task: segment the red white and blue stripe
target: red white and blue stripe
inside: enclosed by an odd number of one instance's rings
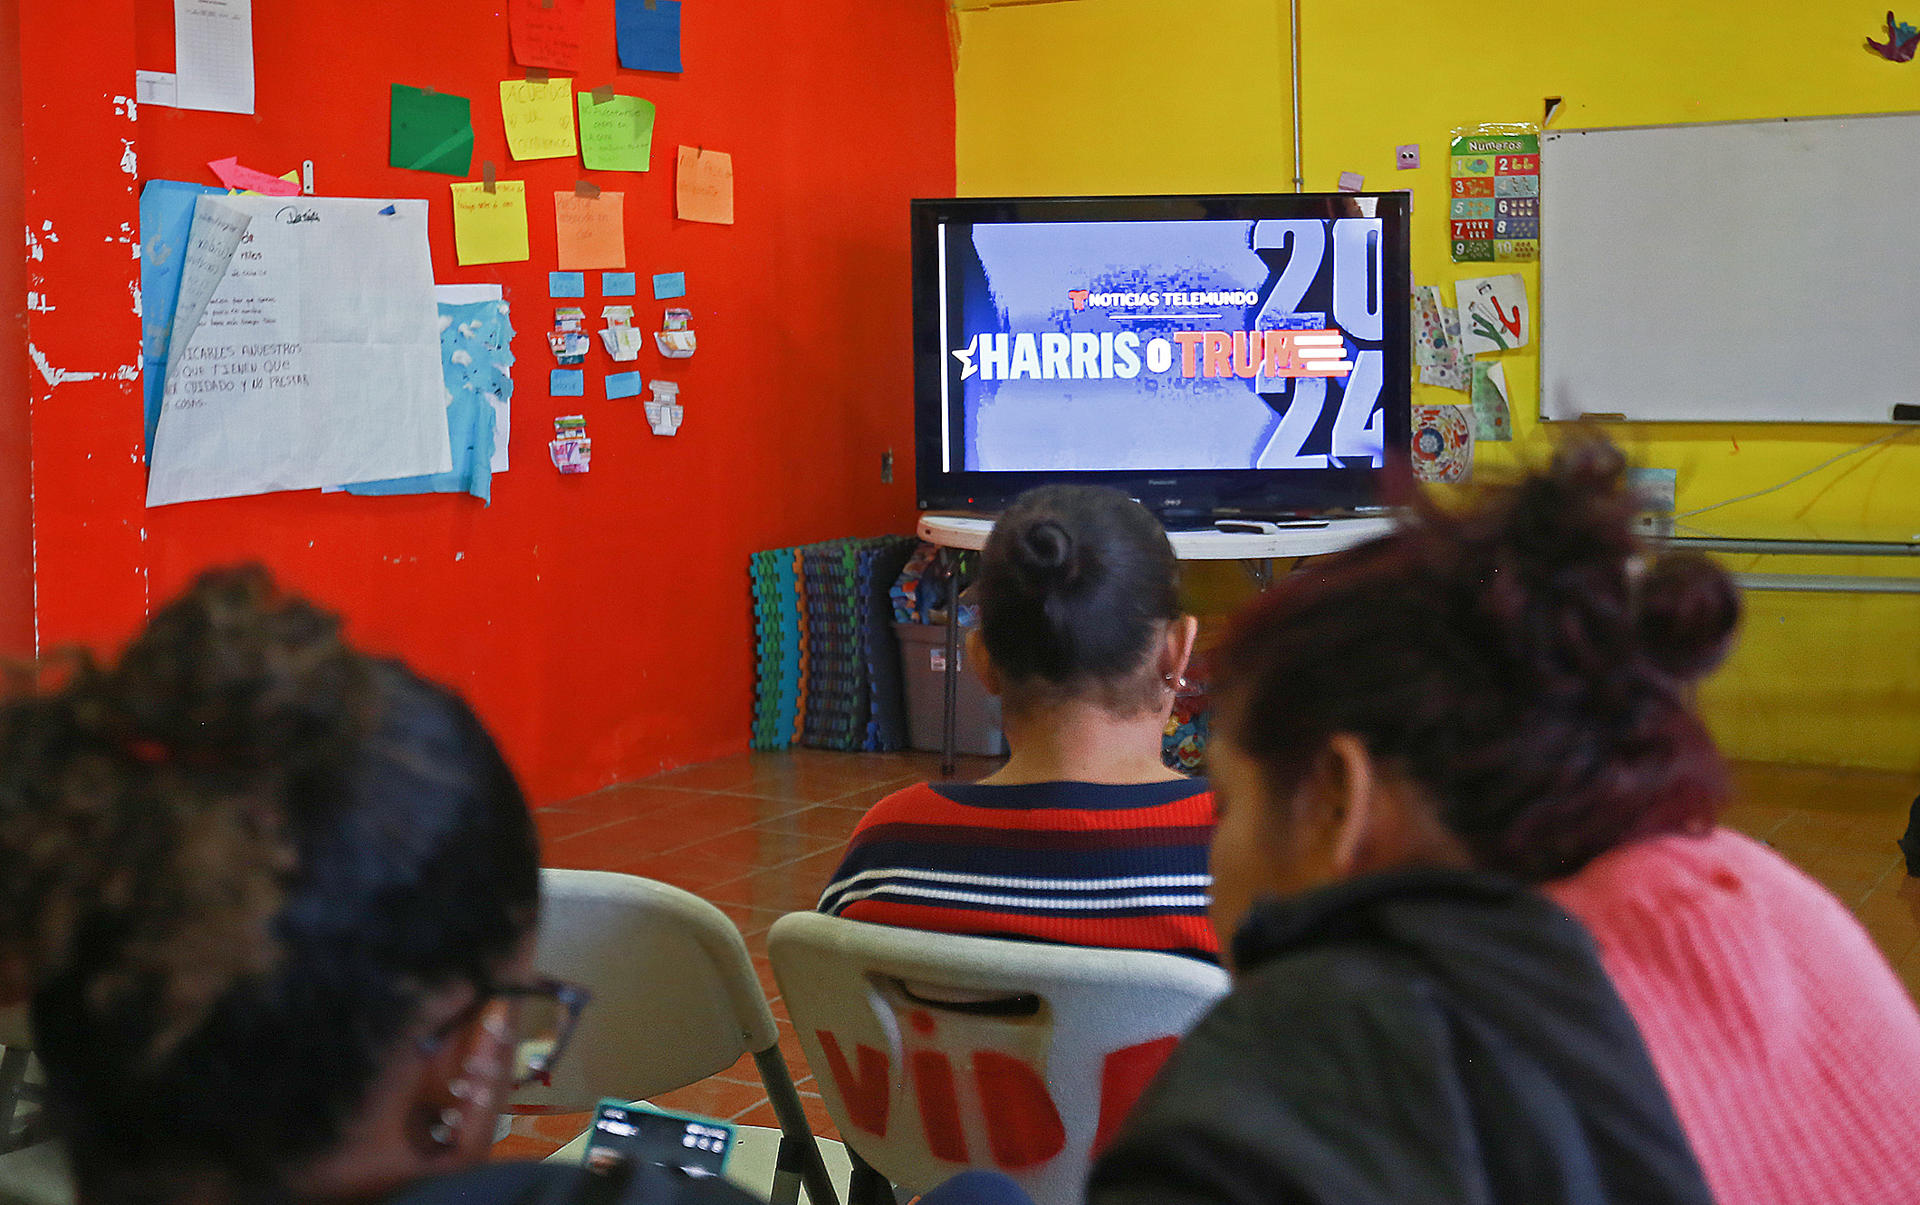
[[[1208,849],[1215,820],[1213,797],[1204,779],[1120,785],[1066,782],[1010,785],[918,784],[887,797],[871,809],[851,838],[846,857],[821,896],[819,910],[851,919],[928,930],[1102,947],[1153,950],[1215,960],[1219,950],[1207,918],[1210,885]]]

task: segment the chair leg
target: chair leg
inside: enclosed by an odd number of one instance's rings
[[[896,1205],[897,1199],[890,1181],[865,1162],[849,1145],[847,1151],[851,1164],[851,1171],[848,1193],[848,1205]]]
[[[781,1051],[777,1044],[753,1054],[765,1088],[783,1134],[774,1188],[778,1193],[785,1172],[791,1168],[805,1185],[811,1205],[840,1205],[838,1194],[833,1186]],[[774,1205],[787,1205],[776,1196]]]
[[[778,1146],[773,1184],[769,1200],[771,1205],[797,1205],[804,1177],[805,1156],[803,1145],[792,1136],[783,1133]]]

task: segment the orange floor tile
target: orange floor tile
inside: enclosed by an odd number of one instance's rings
[[[608,789],[536,812],[549,866],[622,871],[669,882],[713,901],[740,926],[780,1024],[782,1044],[810,1120],[822,1137],[836,1137],[765,960],[765,932],[783,912],[813,908],[847,837],[867,807],[893,789],[938,776],[938,757],[922,754],[874,755],[798,750],[779,754],[747,754]],[[1772,845],[1853,908],[1910,990],[1920,997],[1920,926],[1898,891],[1905,874],[1894,840],[1905,827],[1908,806],[1920,791],[1920,776],[1824,768],[1744,764],[1736,767],[1737,797],[1724,822]],[[719,1076],[658,1098],[663,1106],[752,1125],[775,1124],[750,1058]],[[562,1145],[586,1126],[586,1115],[519,1118],[495,1152],[502,1157],[539,1157]],[[959,778],[979,778],[993,762],[963,758]]]

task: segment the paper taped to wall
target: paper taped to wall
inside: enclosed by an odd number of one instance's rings
[[[204,195],[196,203],[173,329],[161,410],[151,455],[148,506],[438,473],[452,469],[438,323],[426,229],[426,201]]]
[[[250,114],[255,113],[255,75],[252,24],[252,0],[174,0],[176,79],[174,104],[180,108]]]

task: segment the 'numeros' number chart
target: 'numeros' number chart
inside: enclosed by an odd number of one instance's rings
[[[1451,144],[1450,185],[1450,240],[1453,262],[1533,261],[1539,256],[1539,137],[1537,127],[1526,125],[1485,125],[1456,131]]]

